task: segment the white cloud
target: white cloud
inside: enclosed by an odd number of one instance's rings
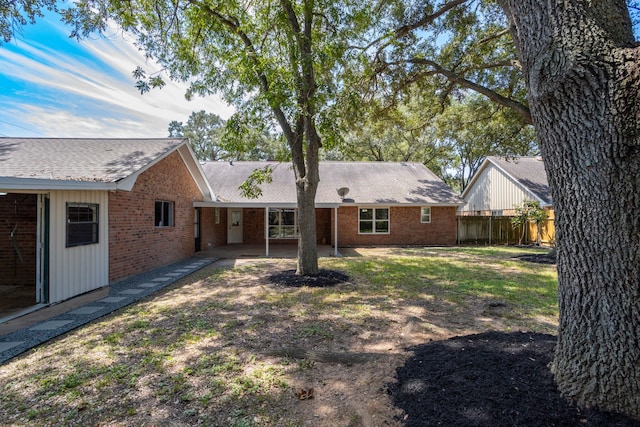
[[[20,41],[18,48],[6,49],[0,46],[0,80],[4,77],[16,82],[21,87],[8,93],[0,88],[0,98],[4,106],[0,113],[0,134],[13,136],[108,137],[166,137],[169,122],[173,120],[186,121],[192,111],[204,110],[228,118],[234,110],[216,97],[200,98],[188,102],[184,97],[186,85],[169,80],[164,88],[141,95],[136,88],[131,72],[139,65],[156,70],[156,65],[147,63],[143,54],[130,42],[119,36],[84,41],[63,51],[55,46],[63,46],[65,42],[41,44],[36,40]],[[50,37],[66,37],[58,31]]]

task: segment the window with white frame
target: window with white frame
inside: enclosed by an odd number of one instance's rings
[[[389,226],[389,208],[359,208],[359,234],[388,234],[390,229]]]
[[[422,207],[421,210],[421,223],[430,223],[431,221],[431,207]]]
[[[174,202],[168,201],[155,201],[155,227],[174,227]]]
[[[299,238],[299,232],[297,218],[297,209],[288,209],[270,208],[268,213],[269,223],[268,227],[269,233],[269,238],[277,239],[281,238],[285,239],[290,238]]]
[[[98,243],[99,217],[98,215],[99,205],[91,203],[66,203],[67,228],[66,232],[66,247],[71,247]]]

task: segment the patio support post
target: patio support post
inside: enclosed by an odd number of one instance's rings
[[[268,227],[269,223],[269,208],[265,207],[264,225],[265,235],[265,256],[269,258],[269,231]]]

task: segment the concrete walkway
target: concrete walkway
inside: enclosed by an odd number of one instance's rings
[[[108,290],[98,291],[86,304],[60,304],[61,307],[68,307],[66,311],[55,306],[47,308],[62,313],[50,313],[38,316],[37,312],[31,313],[37,320],[33,322],[25,322],[25,319],[16,319],[17,322],[24,322],[25,326],[0,337],[0,364],[4,363],[14,357],[49,340],[131,304],[172,284],[186,276],[214,262],[219,258],[207,253],[207,257],[195,257],[176,263],[111,284]]]

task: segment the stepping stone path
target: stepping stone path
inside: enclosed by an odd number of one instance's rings
[[[4,363],[14,357],[53,338],[79,327],[148,296],[190,274],[216,261],[218,258],[192,258],[123,280],[110,285],[109,296],[51,318],[4,336],[0,337],[0,364]]]

